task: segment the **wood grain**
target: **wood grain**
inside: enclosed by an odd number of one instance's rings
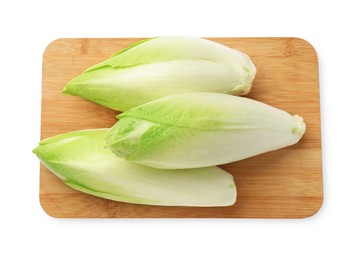
[[[246,53],[251,57],[257,68],[257,76],[251,92],[248,96],[284,110],[290,113],[303,116],[307,125],[307,132],[298,144],[241,161],[220,166],[233,175],[237,184],[238,196],[236,204],[230,207],[205,208],[199,207],[169,207],[138,205],[116,202],[91,196],[72,189],[67,186],[44,167],[40,167],[40,202],[46,213],[53,217],[66,218],[245,218],[300,218],[312,216],[320,209],[323,199],[322,188],[320,109],[317,54],[310,44],[300,38],[213,38],[213,40]],[[117,112],[92,103],[79,97],[62,94],[61,90],[67,82],[90,66],[107,58],[113,53],[140,39],[109,39],[59,39],[50,43],[44,52],[43,65],[41,131],[41,139],[70,131],[93,128],[111,127],[116,121]]]

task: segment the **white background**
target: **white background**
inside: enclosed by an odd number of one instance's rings
[[[0,1],[0,75],[1,137],[0,148],[1,156],[0,203],[0,259],[217,259],[343,259],[364,259],[363,245],[364,219],[364,151],[364,125],[363,121],[364,101],[363,79],[364,67],[364,19],[361,1],[230,1],[136,1],[74,1]],[[310,218],[296,220],[236,219],[54,219],[45,214],[39,204],[39,161],[31,152],[40,139],[40,113],[42,53],[49,42],[60,37],[146,37],[172,34],[208,37],[235,36],[239,37],[258,36],[291,36],[304,38],[313,44],[319,56],[324,182],[324,203],[319,213]]]

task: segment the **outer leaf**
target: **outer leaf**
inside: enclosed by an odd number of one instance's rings
[[[173,169],[203,167],[228,163],[246,158],[294,144],[299,141],[305,131],[305,125],[302,118],[296,115],[292,116],[286,112],[254,100],[222,94],[212,93],[186,93],[162,98],[127,111],[117,117],[121,119],[111,128],[107,141],[108,147],[115,153],[131,161],[157,168],[168,168]]]
[[[72,132],[63,134],[41,141],[39,146],[33,150],[44,165],[71,187],[77,190],[96,196],[112,200],[132,203],[143,204],[177,206],[226,206],[234,204],[236,197],[236,190],[234,181],[231,175],[217,167],[186,170],[164,170],[151,168],[129,162],[122,158],[118,157],[104,147],[108,129],[97,129]]]
[[[174,94],[189,92],[215,92],[233,94],[243,94],[249,92],[256,73],[256,68],[247,55],[217,43],[205,39],[190,37],[162,37],[144,40],[133,45],[119,52],[108,59],[93,66],[67,84],[63,91],[67,93],[80,96],[107,107],[117,110],[123,111],[158,98]]]

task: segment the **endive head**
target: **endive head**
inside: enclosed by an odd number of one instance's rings
[[[117,201],[141,204],[172,206],[199,206],[203,207],[218,206],[228,206],[234,204],[236,199],[236,187],[232,176],[218,167],[182,170],[166,170],[156,169],[129,162],[122,158],[118,157],[104,147],[108,129],[91,129],[61,134],[41,141],[39,145],[33,151],[45,166],[69,186],[82,192],[103,198]]]
[[[118,110],[123,111],[148,102],[164,96],[188,92],[212,92],[232,94],[245,94],[250,91],[256,72],[256,68],[248,55],[213,41],[201,38],[178,36],[160,37],[141,41],[115,54],[108,59],[88,68],[85,72],[68,82],[63,91],[70,94],[78,95],[102,105]]]
[[[223,94],[211,93],[186,93],[162,98],[129,110],[118,116],[119,120],[111,129],[107,138],[107,147],[119,156],[138,163],[158,168],[190,168],[217,165],[236,161],[298,143],[305,131],[305,124],[300,116],[293,116],[284,111],[251,99]]]

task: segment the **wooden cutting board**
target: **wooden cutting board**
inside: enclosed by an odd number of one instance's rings
[[[291,113],[303,116],[307,125],[307,132],[298,144],[220,167],[234,175],[239,196],[235,205],[228,207],[207,208],[197,207],[169,207],[138,205],[116,202],[91,196],[72,189],[41,165],[40,172],[40,201],[43,208],[50,216],[64,218],[133,218],[138,217],[159,218],[300,218],[312,216],[320,209],[323,199],[320,118],[320,106],[318,76],[318,59],[314,48],[304,40],[296,38],[213,38],[213,40],[246,53],[251,57],[257,68],[257,75],[251,92],[248,97],[261,101]],[[103,39],[59,39],[51,42],[44,52],[43,63],[41,130],[42,139],[66,132],[83,129],[111,127],[116,121],[117,112],[92,103],[79,97],[62,94],[61,91],[66,83],[89,67],[107,58],[114,53],[140,39]]]

